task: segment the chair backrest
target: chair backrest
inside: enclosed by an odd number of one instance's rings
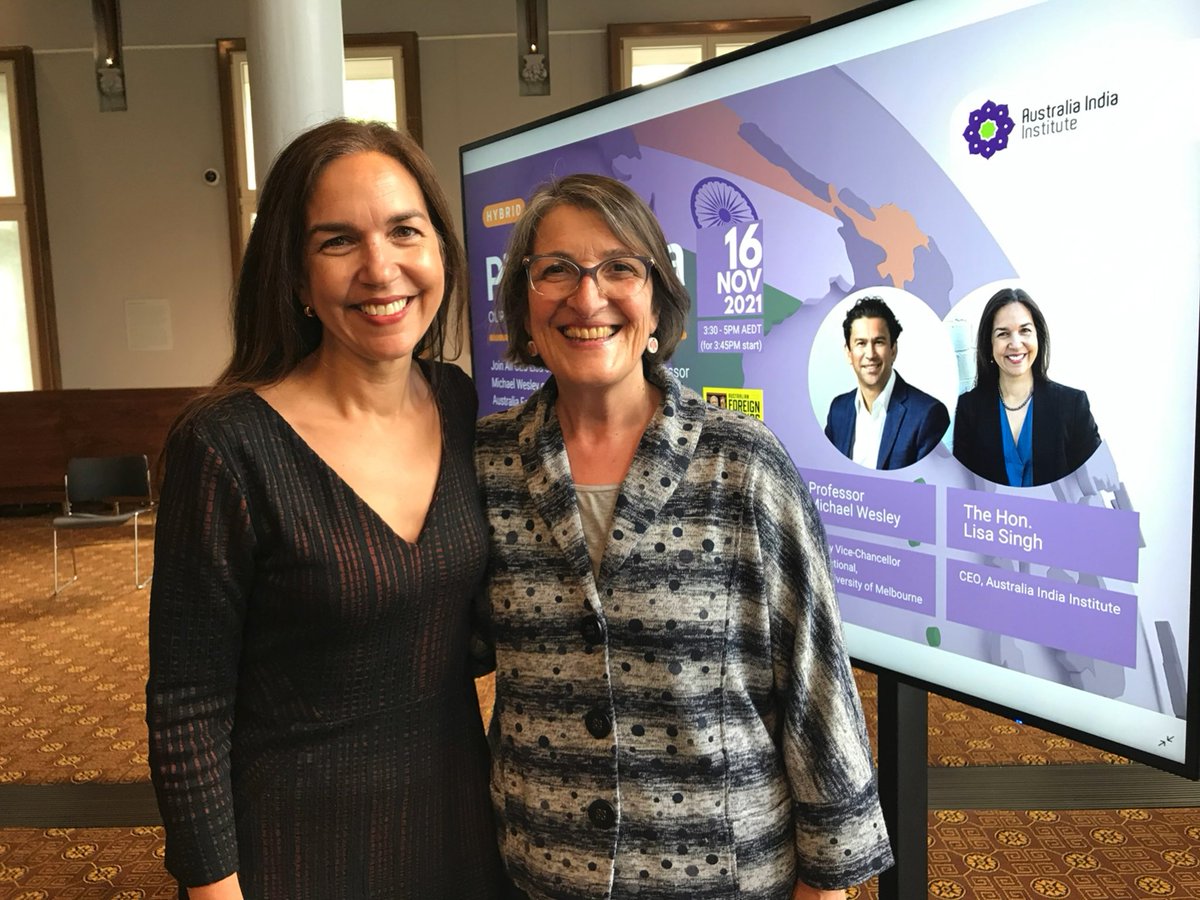
[[[105,457],[77,457],[69,460],[66,481],[67,500],[69,504],[102,501],[122,497],[151,499],[151,485],[147,456],[143,454]]]

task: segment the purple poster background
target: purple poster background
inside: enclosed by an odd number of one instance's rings
[[[892,536],[931,544],[936,538],[936,491],[932,485],[913,483],[867,476],[804,468],[801,472],[825,524],[850,527],[860,531]]]
[[[764,287],[764,230],[761,222],[747,220],[727,226],[700,229],[697,235],[697,279],[695,304],[699,318],[761,315],[762,294]],[[748,238],[755,242],[757,264],[742,266],[738,252]],[[730,267],[731,242],[735,265]]]
[[[1137,512],[1065,504],[1021,497],[949,488],[947,492],[948,546],[1003,558],[1028,560],[1068,569],[1085,571],[1133,582],[1138,580],[1139,520]]]
[[[947,571],[947,616],[950,620],[1129,667],[1136,666],[1137,600],[1135,596],[1052,579],[1042,578],[950,560]]]
[[[936,614],[936,560],[932,555],[854,540],[832,534],[829,542],[833,575],[839,593],[845,593],[930,616]]]
[[[927,632],[939,632],[940,649],[1169,714],[1166,697],[1187,687],[1181,674],[1169,672],[1162,624],[1172,631],[1187,671],[1188,591],[1152,591],[1146,581],[1190,584],[1190,577],[1148,566],[1142,547],[1144,522],[1178,521],[1180,533],[1191,533],[1191,499],[1127,493],[1108,442],[1084,466],[1058,482],[1012,493],[968,473],[952,456],[947,442],[904,471],[872,472],[843,457],[824,435],[825,412],[810,400],[822,375],[808,369],[817,330],[840,300],[885,286],[909,292],[945,323],[967,292],[1021,275],[987,225],[995,209],[973,209],[945,161],[946,147],[925,148],[918,130],[856,75],[886,72],[888,96],[904,96],[921,118],[957,140],[951,125],[964,91],[986,85],[1000,64],[981,48],[1009,46],[1060,22],[1054,16],[1067,5],[1056,1],[731,95],[469,173],[463,179],[464,223],[469,253],[474,369],[483,414],[498,411],[527,396],[545,373],[517,371],[502,361],[504,325],[495,314],[493,286],[512,224],[486,225],[481,210],[529,194],[546,179],[581,170],[607,174],[629,185],[651,205],[667,236],[673,264],[705,313],[702,286],[712,245],[725,250],[719,228],[701,226],[693,200],[699,185],[717,179],[738,189],[772,237],[764,274],[762,334],[738,336],[703,331],[694,305],[670,367],[685,385],[760,389],[766,421],[802,469],[835,547],[877,546],[905,562],[881,571],[835,569],[838,577],[863,576],[924,599],[918,608],[873,597],[880,618],[864,625],[907,641],[923,642]],[[964,571],[988,572],[990,559],[1011,560],[1031,583],[1048,573],[1061,589],[1122,606],[1120,615],[985,587],[956,579]],[[718,342],[753,339],[753,352],[731,352]],[[1124,424],[1098,418],[1102,436],[1111,438]],[[980,164],[1001,171],[1015,152]],[[1177,553],[1170,567],[1189,568],[1187,553]],[[1047,199],[1064,222],[1073,211]],[[1064,659],[1062,651],[1091,657],[1086,663]],[[1148,609],[1155,615],[1138,629],[1137,616]],[[1186,416],[1163,427],[1193,427]],[[1058,311],[1078,301],[1059,297]],[[1046,623],[1036,618],[1052,602]],[[700,338],[714,341],[701,354]]]

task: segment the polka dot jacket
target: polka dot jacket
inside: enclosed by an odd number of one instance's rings
[[[666,398],[646,430],[620,492],[598,576],[593,576],[555,405],[554,379],[521,406],[484,419],[479,427],[476,459],[488,512],[492,562],[484,614],[497,665],[492,790],[508,872],[532,898],[725,898],[786,900],[796,879],[827,889],[857,884],[892,864],[863,719],[845,650],[823,527],[787,452],[765,425],[741,413],[713,408],[660,369],[649,373]]]

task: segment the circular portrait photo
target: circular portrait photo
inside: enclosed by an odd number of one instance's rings
[[[927,455],[944,439],[950,424],[949,412],[958,394],[954,352],[945,325],[921,299],[901,289],[882,286],[855,292],[833,306],[817,329],[809,365],[810,395],[816,417],[823,423],[825,436],[845,457],[866,468],[886,470],[909,467]]]
[[[971,292],[950,311],[945,322],[958,359],[960,393],[956,401],[952,442],[953,456],[972,473],[991,482],[1014,487],[1031,487],[1061,480],[1085,464],[1102,442],[1085,391],[1050,379],[1051,334],[1048,316],[1031,294],[1016,281],[1003,281]]]

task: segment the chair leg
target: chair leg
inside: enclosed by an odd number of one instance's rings
[[[138,536],[139,518],[136,514],[133,519],[134,525],[134,580],[135,588],[139,590],[143,589],[149,584],[153,577],[153,567],[144,581],[140,580],[139,557],[139,541]]]
[[[60,584],[59,579],[58,546],[58,533],[57,528],[53,528],[53,543],[54,547],[53,562],[54,584],[54,594],[56,595],[78,580],[77,564],[74,543],[70,545],[73,576],[68,580]]]

